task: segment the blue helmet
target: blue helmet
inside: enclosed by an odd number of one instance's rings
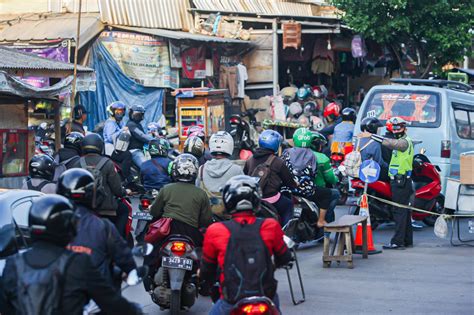
[[[282,141],[282,137],[277,131],[271,130],[266,130],[261,133],[261,134],[259,138],[259,146],[262,148],[269,149],[275,152],[278,151],[279,148]]]
[[[302,87],[300,87],[297,92],[297,98],[300,100],[305,100],[310,96],[310,92],[308,88],[309,87],[304,86]]]

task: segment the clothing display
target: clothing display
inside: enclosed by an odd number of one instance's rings
[[[314,74],[323,73],[328,75],[332,75],[334,72],[335,68],[334,67],[334,63],[329,59],[325,59],[320,58],[313,60],[313,61],[311,65],[311,69]]]
[[[228,89],[230,94],[231,98],[236,98],[238,94],[238,70],[237,66],[229,66],[231,67],[223,66],[220,67],[219,88],[224,89]]]
[[[241,64],[237,65],[238,73],[238,89],[237,98],[242,98],[242,100],[245,96],[245,81],[248,80],[248,75],[246,66],[240,63]]]

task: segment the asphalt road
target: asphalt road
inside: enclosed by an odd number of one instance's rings
[[[451,314],[474,314],[474,247],[451,247],[449,240],[439,239],[434,235],[433,228],[426,227],[422,230],[414,232],[414,247],[401,251],[386,251],[377,255],[372,255],[364,261],[359,254],[355,256],[354,269],[348,269],[343,262],[339,267],[335,263],[329,268],[322,268],[322,244],[316,244],[299,249],[297,254],[301,267],[306,295],[306,302],[296,306],[292,304],[285,271],[277,270],[276,277],[279,281],[279,293],[282,312],[286,314]],[[124,293],[127,298],[143,305],[147,314],[167,314],[167,311],[161,311],[152,301],[141,285],[127,289]],[[381,226],[374,233],[374,241],[377,248],[388,242],[393,234],[393,226]],[[207,298],[199,297],[196,304],[188,311],[182,314],[207,314],[211,306],[211,301]],[[348,207],[337,207],[337,218],[348,212]],[[298,295],[296,271],[292,270],[292,278]],[[474,234],[467,234],[467,228],[464,236],[474,238]]]

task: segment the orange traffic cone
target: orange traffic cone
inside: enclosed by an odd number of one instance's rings
[[[369,209],[368,204],[367,194],[363,194],[360,201],[360,206],[359,216],[368,216],[367,223],[367,231],[368,255],[381,253],[382,251],[375,248],[373,241]],[[361,254],[362,252],[363,236],[363,232],[362,223],[359,223],[357,227],[356,237],[354,242],[356,249],[355,253]]]

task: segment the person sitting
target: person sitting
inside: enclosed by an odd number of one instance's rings
[[[350,108],[346,108],[342,110],[341,118],[342,116],[342,122],[335,126],[331,148],[331,154],[338,154],[345,155],[352,151],[352,141],[354,130],[354,124],[356,120],[357,115],[354,109]]]
[[[292,256],[283,239],[283,234],[281,226],[276,220],[257,218],[254,213],[259,207],[261,196],[261,191],[255,179],[249,176],[242,175],[231,178],[226,184],[222,193],[226,211],[232,216],[231,220],[212,224],[205,234],[200,274],[203,281],[203,287],[209,287],[218,280],[220,284],[220,297],[210,310],[209,315],[229,315],[235,303],[240,299],[254,295],[265,296],[273,300],[278,308],[277,282],[274,278],[274,271],[276,267],[287,265],[291,260]],[[255,266],[250,268],[248,261],[255,261]],[[275,267],[272,263],[272,255],[274,257]]]
[[[145,132],[144,128],[141,124],[144,118],[145,112],[145,108],[141,105],[133,105],[129,110],[129,120],[126,125],[131,135],[130,142],[128,148],[132,155],[133,162],[136,166],[140,168],[142,164],[146,161],[143,151],[143,146],[153,139],[153,137]]]
[[[199,137],[197,136],[189,136],[186,140],[184,144],[184,148],[182,152],[187,153],[192,155],[197,158],[200,166],[201,166],[207,161],[204,157],[205,145],[204,141]]]
[[[290,198],[280,193],[283,186],[288,187],[295,190],[297,186],[289,169],[283,160],[276,155],[282,142],[282,137],[277,131],[271,130],[265,130],[259,137],[259,146],[251,158],[246,161],[243,172],[247,175],[262,177],[257,174],[257,167],[266,163],[268,164],[269,173],[265,180],[261,180],[259,184],[262,190],[263,196],[263,200],[273,205],[277,210],[283,226],[293,217],[293,202]]]
[[[56,185],[53,180],[56,164],[51,156],[44,154],[33,156],[29,163],[29,173],[30,177],[24,182],[21,189],[30,190],[34,190],[42,192],[48,194],[55,194],[56,189]]]
[[[74,164],[80,157],[82,153],[81,148],[84,135],[78,132],[71,132],[65,136],[64,147],[59,149],[59,151],[55,154],[54,159],[56,166],[53,180],[56,181],[63,172],[68,169],[72,168]]]
[[[168,151],[169,147],[167,141],[163,139],[152,139],[148,144],[148,151],[151,157],[151,159],[143,163],[140,172],[141,182],[147,191],[155,190],[159,190],[172,181],[168,173],[168,168],[171,161],[168,157]]]
[[[359,144],[360,152],[362,161],[373,160],[379,164],[381,169],[380,174],[379,180],[386,182],[390,181],[388,174],[388,163],[383,159],[382,148],[381,144],[369,138],[361,138]],[[372,134],[378,134],[379,128],[383,127],[382,123],[378,119],[374,117],[365,117],[361,122],[361,128],[362,132],[368,132]]]
[[[111,156],[114,150],[114,146],[116,139],[121,132],[128,129],[124,124],[123,120],[126,110],[126,106],[123,102],[117,101],[112,103],[108,106],[107,111],[109,114],[109,118],[105,122],[103,129],[103,135],[105,146],[105,151],[106,155]]]

